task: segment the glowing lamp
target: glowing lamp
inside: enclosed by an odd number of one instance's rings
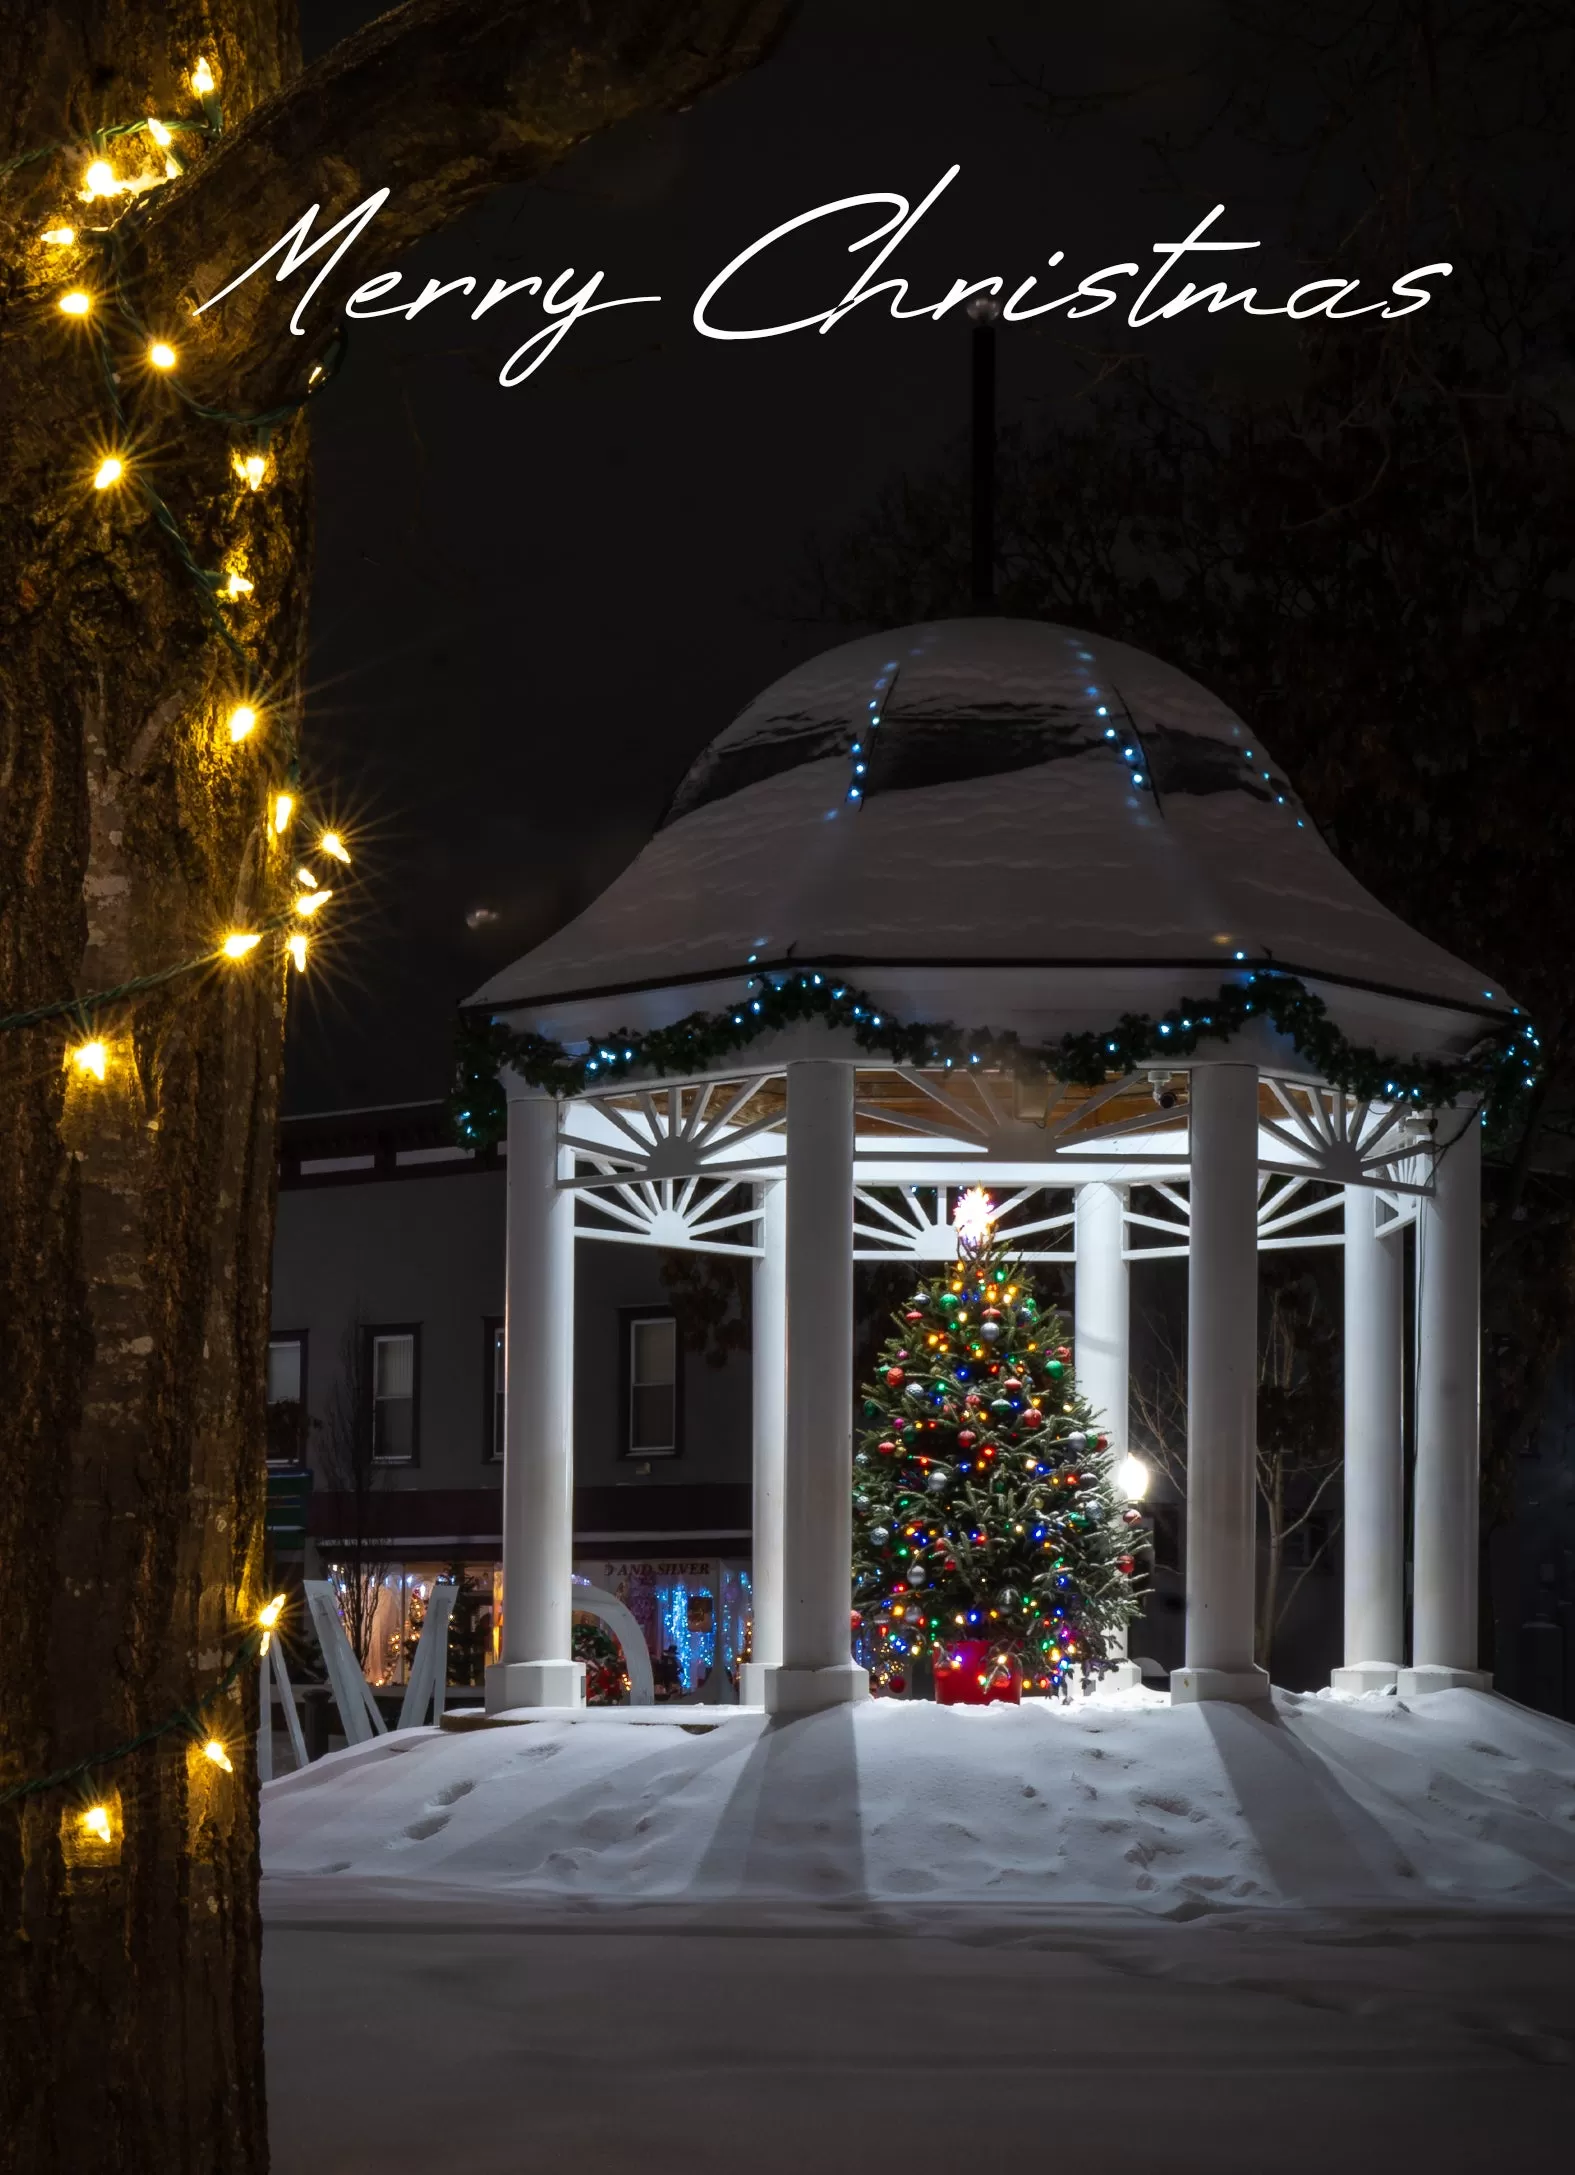
[[[146,122],[147,131],[160,148],[168,148],[173,140],[171,132],[157,117],[149,116]]]
[[[265,477],[267,468],[267,456],[255,452],[247,455],[235,454],[233,462],[235,473],[243,479],[253,491],[259,489]]]
[[[208,60],[204,57],[198,60],[193,69],[190,80],[192,91],[200,97],[210,94],[216,89],[216,83]]]
[[[339,835],[332,831],[325,831],[319,841],[319,848],[326,854],[344,864],[349,865],[351,858]]]
[[[224,956],[231,959],[240,959],[250,953],[261,941],[260,936],[249,932],[232,932],[224,938],[221,949]]]
[[[288,827],[292,816],[295,804],[293,795],[282,791],[275,799],[273,817],[273,826],[276,833],[282,835]]]
[[[176,351],[167,342],[155,341],[150,346],[148,353],[148,360],[153,367],[162,371],[173,369],[177,361]]]
[[[121,480],[124,472],[124,465],[121,459],[115,456],[108,456],[102,461],[93,478],[94,489],[107,490]]]
[[[963,1194],[954,1213],[953,1222],[959,1241],[966,1247],[977,1250],[988,1243],[994,1222],[993,1203],[984,1188],[974,1185]]]
[[[286,949],[297,971],[305,972],[308,949],[308,939],[303,932],[295,932],[288,937]]]
[[[1130,1454],[1123,1458],[1118,1470],[1118,1483],[1123,1493],[1130,1502],[1138,1502],[1144,1498],[1149,1484],[1149,1471],[1144,1461]]]
[[[80,1826],[97,1840],[106,1843],[112,1840],[110,1817],[106,1806],[99,1804],[87,1808],[80,1817]]]
[[[229,735],[232,742],[239,742],[248,736],[255,728],[258,720],[256,711],[251,705],[239,705],[230,715],[228,722]]]
[[[312,916],[334,895],[330,889],[320,889],[298,895],[294,903],[296,912],[303,916]]]
[[[210,1738],[203,1746],[203,1753],[206,1759],[226,1773],[233,1773],[233,1763],[223,1743],[216,1738]]]
[[[89,165],[84,175],[83,199],[89,201],[99,197],[111,197],[120,192],[124,185],[118,180],[111,166],[105,160],[97,160]]]
[[[90,1074],[102,1083],[106,1078],[107,1046],[100,1040],[91,1040],[76,1046],[70,1053],[71,1062],[78,1071]]]
[[[44,231],[41,238],[46,244],[56,247],[72,246],[76,239],[75,229],[69,226],[62,226]]]
[[[227,584],[223,593],[229,600],[237,600],[254,592],[254,584],[235,570],[228,574]]]
[[[90,314],[92,307],[92,296],[83,290],[78,289],[69,291],[61,296],[58,305],[62,313],[70,317],[85,318]]]

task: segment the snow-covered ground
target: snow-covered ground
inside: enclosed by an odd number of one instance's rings
[[[1007,2165],[1097,2167],[1107,2175],[1322,2175],[1419,2163],[1438,2174],[1559,2164],[1575,2105],[1575,1730],[1482,1695],[1452,1692],[1418,1703],[1279,1696],[1271,1716],[1131,1692],[1058,1708],[966,1710],[883,1703],[769,1727],[760,1715],[701,1709],[384,1738],[269,1785],[262,1794],[268,2071],[275,2175],[386,2175],[391,2166],[497,2175],[568,2165],[576,2175],[865,2175],[872,2167],[928,2175]]]
[[[769,1726],[759,1714],[689,1708],[644,1722],[611,1716],[454,1732],[398,1732],[263,1789],[265,1902],[275,1917],[379,1917],[408,1907],[486,1898],[489,1913],[648,1907],[770,1906],[773,1912],[875,1903],[917,1925],[939,1906],[1054,1913],[1098,1905],[1176,1919],[1222,1910],[1353,1911],[1382,1920],[1420,1909],[1575,1911],[1575,1729],[1486,1695],[1456,1690],[1417,1702],[1277,1694],[1272,1714],[1220,1704],[1175,1707],[1140,1689],[1057,1705],[960,1709],[887,1701]]]

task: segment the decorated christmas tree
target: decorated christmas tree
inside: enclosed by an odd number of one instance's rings
[[[1116,1462],[1096,1415],[1078,1390],[1065,1323],[991,1231],[988,1198],[976,1187],[958,1209],[959,1258],[949,1270],[917,1288],[893,1319],[896,1329],[867,1388],[853,1474],[853,1626],[868,1656],[874,1690],[901,1693],[933,1671],[942,1697],[954,1688],[947,1673],[965,1671],[969,1697],[1026,1690],[1069,1695],[1074,1680],[1088,1684],[1105,1664],[1112,1637],[1137,1613],[1136,1560],[1142,1517],[1120,1490]]]
[[[628,1699],[630,1682],[622,1652],[616,1640],[601,1620],[587,1614],[575,1613],[572,1626],[572,1658],[586,1664],[585,1701],[588,1706],[620,1705]]]

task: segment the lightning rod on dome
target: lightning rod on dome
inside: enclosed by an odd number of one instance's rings
[[[986,616],[996,611],[995,580],[996,330],[1002,309],[993,294],[979,294],[966,306],[971,323],[972,463],[971,519],[972,523],[972,611]]]

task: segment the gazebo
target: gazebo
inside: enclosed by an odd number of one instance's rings
[[[1115,1445],[1127,1443],[1129,1264],[1158,1250],[1188,1261],[1186,1655],[1172,1699],[1254,1701],[1268,1692],[1254,1657],[1256,1293],[1258,1248],[1330,1243],[1344,1247],[1345,1689],[1487,1687],[1476,1661],[1481,1050],[1527,1033],[1507,995],[1379,906],[1333,857],[1258,736],[1199,684],[1135,649],[1057,626],[977,617],[850,641],[786,675],[758,697],[692,766],[654,840],[585,913],[489,981],[471,1001],[502,1056],[508,1189],[502,1656],[486,1677],[489,1710],[579,1705],[584,1671],[570,1659],[573,1264],[578,1240],[729,1251],[754,1261],[754,1642],[743,1697],[785,1714],[868,1696],[849,1644],[853,1261],[952,1258],[954,1194],[983,1184],[1024,1257],[1074,1263],[1076,1368]],[[1404,1392],[1414,1369],[1413,1598],[1406,1660]],[[1401,1232],[1415,1224],[1414,1352],[1407,1353]]]

